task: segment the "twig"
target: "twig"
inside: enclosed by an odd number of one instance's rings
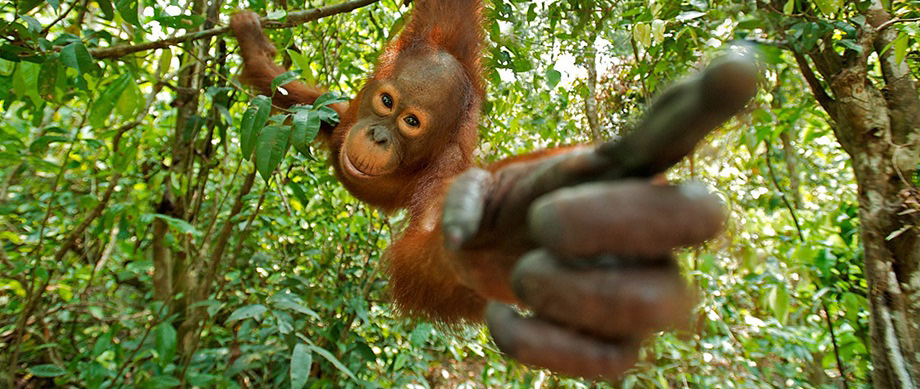
[[[834,329],[827,304],[822,297],[821,302],[825,315],[826,324],[828,328],[836,360],[838,371],[841,376],[843,387],[845,389],[849,389],[848,381],[844,372],[843,367],[844,366],[841,358]]]
[[[765,158],[772,181],[777,190],[780,194],[781,199],[788,210],[793,220],[798,233],[799,241],[804,244],[806,240],[797,218],[795,211],[792,205],[788,200],[786,195],[779,184],[771,161],[770,155],[772,148],[768,141],[764,141],[767,150]],[[835,354],[838,371],[841,377],[842,383],[845,389],[849,388],[848,382],[844,370],[844,366],[841,359],[834,329],[830,317],[829,311],[823,297],[821,297],[821,303],[825,313],[826,324],[828,328]]]
[[[237,243],[233,251],[234,255],[230,262],[230,267],[234,267],[240,254],[242,245],[247,237],[255,218],[259,212],[269,189],[264,188],[254,209],[248,219],[245,226],[241,231],[237,239]],[[184,366],[180,375],[184,384],[186,378],[185,374],[190,364],[192,357],[197,350],[200,344],[201,336],[206,326],[209,327],[213,325],[216,319],[216,315],[205,318],[207,321],[196,327],[194,337],[192,341],[192,345],[187,353],[183,356],[184,362],[179,362]],[[218,284],[218,288],[214,295],[222,293],[227,282],[222,278]],[[199,297],[199,301],[204,301],[207,297],[207,295]],[[214,282],[213,278],[212,280],[206,280],[209,284]]]
[[[894,18],[883,23],[876,28],[876,32],[880,32],[884,30],[892,25],[896,23],[903,22],[915,22],[920,21],[920,18]]]
[[[798,234],[800,241],[804,243],[805,242],[805,238],[794,208],[779,184],[773,167],[770,155],[772,152],[772,147],[768,140],[763,140],[766,148],[766,152],[764,157],[773,183],[780,195],[781,199],[788,210],[792,218]]]
[[[119,45],[103,48],[97,48],[89,50],[91,55],[96,59],[115,58],[138,52],[155,49],[159,49],[177,45],[185,42],[208,38],[225,33],[230,30],[230,26],[222,26],[183,35],[135,45]],[[349,2],[307,10],[288,13],[286,21],[280,22],[270,20],[262,17],[260,21],[264,28],[273,29],[281,29],[295,26],[326,17],[347,12],[375,3],[380,0],[354,0]]]
[[[816,99],[826,112],[833,112],[835,101],[827,92],[824,88],[802,53],[794,50],[792,52],[803,76],[816,98]]]
[[[38,35],[41,36],[45,36],[49,32],[50,28],[59,22],[67,16],[77,5],[77,4],[81,2],[80,0],[75,0],[70,6],[67,10],[62,13],[55,19],[50,23],[44,27]]]
[[[127,366],[134,358],[143,346],[153,328],[160,324],[162,321],[158,319],[167,305],[167,302],[163,301],[160,306],[155,316],[153,321],[149,327],[145,329],[145,332],[137,346],[132,352],[130,356],[126,358],[116,374],[112,383],[113,388],[117,384]]]

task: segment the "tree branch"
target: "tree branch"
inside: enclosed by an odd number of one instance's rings
[[[835,101],[829,96],[812,69],[803,54],[797,51],[793,50],[792,53],[800,69],[802,74],[809,86],[818,102],[828,114],[832,114],[832,109],[834,105]]]
[[[899,18],[895,18],[885,22],[877,27],[875,31],[880,32],[886,29],[892,25],[898,23],[902,23],[915,22],[920,21],[920,18],[905,18],[903,19]]]
[[[94,208],[77,227],[72,230],[64,240],[62,245],[58,249],[54,257],[54,262],[59,262],[69,250],[75,246],[77,239],[94,220],[99,216],[106,207],[111,196],[114,192],[118,181],[121,177],[121,172],[117,171],[111,175],[108,183],[108,187],[102,197]]]
[[[183,35],[135,45],[118,45],[102,48],[97,48],[89,50],[92,56],[97,59],[116,58],[142,51],[164,48],[195,40],[208,38],[225,33],[230,30],[230,26],[222,26]],[[329,16],[350,11],[378,2],[380,0],[354,0],[345,3],[295,12],[288,13],[286,21],[280,22],[261,18],[262,25],[268,29],[279,29],[292,27]]]

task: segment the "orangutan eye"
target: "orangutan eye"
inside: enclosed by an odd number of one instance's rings
[[[383,105],[387,108],[392,108],[393,106],[393,102],[392,98],[389,94],[385,93],[384,92],[381,96],[381,101]]]
[[[405,123],[412,127],[418,127],[420,124],[419,120],[414,116],[407,116],[404,120]]]

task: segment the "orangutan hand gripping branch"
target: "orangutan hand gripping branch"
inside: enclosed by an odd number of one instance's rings
[[[388,45],[364,87],[350,103],[335,106],[342,119],[336,127],[322,130],[337,177],[354,196],[383,210],[408,209],[409,225],[384,253],[395,305],[405,313],[444,323],[476,323],[485,319],[498,346],[518,360],[571,375],[616,377],[635,363],[639,343],[653,331],[685,323],[693,300],[679,274],[670,252],[675,248],[699,243],[719,232],[724,218],[718,201],[700,188],[653,185],[648,179],[682,159],[708,133],[743,107],[755,91],[756,71],[747,60],[729,59],[713,66],[701,76],[672,88],[653,106],[645,123],[620,141],[596,147],[565,147],[515,156],[483,168],[471,167],[484,91],[480,62],[483,43],[480,0],[417,0],[412,19],[399,37]],[[230,19],[244,59],[243,80],[271,96],[270,81],[285,71],[274,63],[274,47],[261,32],[258,15],[243,11]],[[274,93],[274,105],[312,104],[323,90],[295,82],[283,86],[288,94]],[[514,304],[534,312],[526,319],[501,303]]]

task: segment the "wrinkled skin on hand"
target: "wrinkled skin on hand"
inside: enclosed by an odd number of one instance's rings
[[[748,58],[730,57],[713,64],[703,74],[670,89],[653,105],[645,122],[623,139],[591,149],[576,149],[548,158],[501,166],[491,171],[471,169],[455,179],[445,201],[442,223],[446,245],[456,251],[452,265],[466,284],[491,300],[485,317],[495,342],[505,352],[520,361],[575,376],[615,378],[635,364],[639,345],[652,331],[685,326],[694,300],[679,273],[671,252],[676,248],[701,243],[719,232],[725,219],[720,202],[699,185],[654,184],[650,178],[682,159],[708,133],[741,109],[756,92],[757,68]],[[533,313],[526,317],[502,302],[516,303]],[[495,282],[496,274],[504,275],[504,284]]]

